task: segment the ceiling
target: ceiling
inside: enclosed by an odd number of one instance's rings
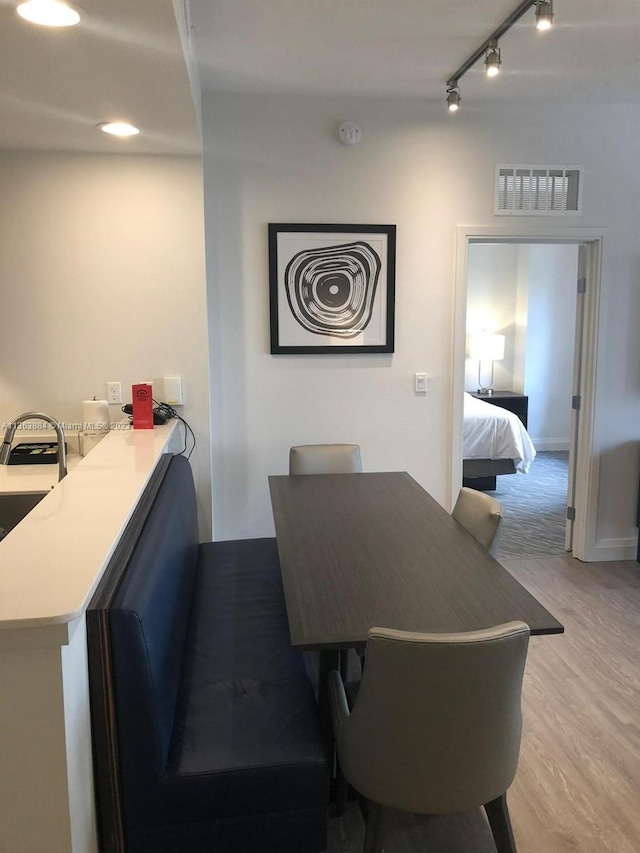
[[[516,7],[519,0],[187,0],[191,36],[187,49],[196,60],[203,91],[409,97],[444,103],[446,80]],[[78,27],[54,31],[25,23],[15,13],[15,0],[0,0],[0,148],[147,153],[199,153],[199,132],[174,6],[183,20],[185,0],[78,0],[86,15]],[[460,82],[464,108],[517,101],[638,104],[640,100],[640,0],[555,0],[555,27],[544,35],[535,30],[532,9],[501,40],[504,73],[491,82],[484,79],[481,60]],[[116,119],[128,119],[142,129],[139,136],[126,140],[112,139],[94,129],[99,122]]]
[[[444,101],[446,81],[518,5],[521,0],[190,0],[191,19],[203,90],[304,93],[369,96],[401,96]],[[640,97],[640,2],[636,0],[555,0],[555,26],[544,34],[535,29],[535,13],[531,9],[501,40],[504,73],[487,82],[481,60],[460,82],[463,100],[477,102],[520,100],[639,103]]]
[[[23,21],[15,12],[15,0],[0,0],[0,148],[66,150],[112,153],[194,153],[200,151],[199,133],[179,34],[171,0],[79,0],[77,5],[86,13],[78,26],[62,29],[40,27]],[[98,123],[116,119],[128,120],[141,129],[140,135],[129,139],[117,139],[95,130]]]

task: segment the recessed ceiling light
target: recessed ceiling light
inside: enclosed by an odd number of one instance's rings
[[[80,14],[73,6],[62,0],[26,0],[17,6],[17,12],[24,19],[32,23],[52,27],[64,27],[76,25],[80,20]]]
[[[139,129],[125,122],[108,122],[97,125],[97,127],[105,133],[121,137],[128,137],[136,135],[139,133]]]

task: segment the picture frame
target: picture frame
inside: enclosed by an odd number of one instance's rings
[[[335,354],[394,353],[396,225],[309,224],[269,223],[268,227],[269,247],[270,321],[271,354]]]

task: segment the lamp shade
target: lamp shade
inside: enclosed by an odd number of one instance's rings
[[[470,342],[469,357],[479,361],[499,361],[504,359],[505,345],[505,336],[491,332],[483,331],[482,333],[472,336]]]

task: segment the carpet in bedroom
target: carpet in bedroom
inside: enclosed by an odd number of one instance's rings
[[[564,554],[565,523],[568,467],[568,452],[558,452],[544,451],[537,454],[528,474],[498,476],[496,491],[488,492],[501,502],[504,514],[494,551],[495,557],[527,556],[534,557]]]

